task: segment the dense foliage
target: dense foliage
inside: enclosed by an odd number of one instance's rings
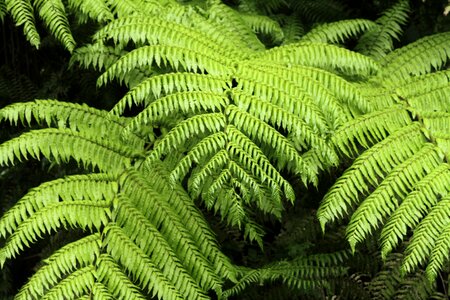
[[[450,217],[450,30],[445,1],[369,1],[305,0],[301,1],[61,0],[0,0],[0,13],[2,37],[0,77],[1,124],[0,165],[0,297],[7,299],[420,299],[447,299],[449,295]]]

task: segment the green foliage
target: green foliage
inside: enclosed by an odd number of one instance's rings
[[[61,59],[75,72],[92,67],[83,80],[96,77],[99,92],[118,85],[121,90],[105,107],[91,99],[94,105],[48,100],[12,103],[0,109],[0,120],[6,130],[0,145],[1,184],[0,253],[0,293],[20,299],[199,299],[266,296],[281,299],[309,298],[442,299],[446,297],[450,236],[450,145],[449,32],[439,32],[406,44],[400,35],[414,6],[408,1],[400,0],[374,21],[359,16],[343,20],[347,7],[344,1],[206,1],[0,0],[0,20],[22,27],[25,37],[32,46],[51,52],[54,45],[40,36],[39,21],[71,54]],[[39,88],[6,62],[0,77],[0,96],[23,101],[35,98]],[[9,273],[15,262],[34,250],[37,263],[26,283],[11,291]],[[4,187],[34,161],[51,177],[20,180],[7,192]],[[51,242],[44,250],[41,244],[61,235],[61,242]]]

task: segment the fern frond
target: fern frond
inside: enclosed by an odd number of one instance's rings
[[[294,43],[299,41],[304,34],[305,29],[300,19],[297,15],[293,14],[289,16],[282,16],[279,21],[281,25],[284,35],[284,39],[282,44],[286,45],[289,44]]]
[[[337,44],[342,43],[346,40],[350,38],[354,37],[366,31],[371,30],[376,27],[375,23],[369,20],[361,19],[354,19],[350,20],[345,20],[329,23],[324,24],[316,27],[311,30],[301,38],[301,41],[306,42],[313,42],[326,43]]]
[[[448,50],[450,47],[450,32],[446,32],[425,37],[394,51],[389,54],[380,62],[381,66],[381,71],[378,75],[382,80],[384,82],[390,82],[406,80],[413,76],[423,75],[432,71],[441,69],[445,64],[450,56],[450,51]]]
[[[450,192],[450,167],[446,164],[442,164],[419,181],[415,186],[415,190],[408,195],[390,217],[383,228],[381,234],[381,243],[382,257],[386,257],[399,243],[402,237],[406,235],[408,229],[413,229],[427,213],[437,202],[439,197],[445,195]]]
[[[100,254],[101,240],[99,234],[93,234],[88,236],[67,245],[59,249],[44,261],[44,265],[38,269],[38,270],[24,286],[23,285],[16,297],[18,299],[26,299],[43,297],[47,291],[61,280],[65,275],[74,271],[75,267],[81,268],[93,265]]]
[[[129,199],[121,197],[118,202],[115,221],[135,245],[143,245],[139,247],[147,256],[151,257],[154,264],[160,268],[165,277],[172,282],[177,290],[188,298],[197,299],[201,299],[205,297],[196,292],[201,289],[193,279],[193,278],[200,282],[197,274],[193,273],[192,275],[187,273],[185,268],[179,260],[169,244],[155,226],[140,211],[131,204]]]
[[[83,105],[75,104],[53,100],[37,100],[33,102],[17,103],[8,106],[0,110],[0,120],[6,120],[15,125],[20,121],[24,125],[31,126],[33,119],[40,125],[55,126],[62,128],[69,127],[73,130],[82,132],[88,134],[92,131],[95,137],[103,138],[107,137],[110,139],[122,142],[120,138],[122,132],[127,125],[128,121],[126,119],[117,117],[109,114],[105,111],[92,108],[84,104]],[[130,135],[126,143],[137,149],[142,149],[144,145],[144,140],[135,135]]]
[[[154,163],[149,173],[145,173],[147,177],[153,184],[154,189],[165,197],[166,201],[170,204],[178,215],[183,220],[192,220],[192,222],[185,223],[184,226],[193,234],[195,239],[202,245],[200,248],[208,259],[212,262],[217,273],[226,278],[235,281],[236,272],[236,268],[223,253],[219,250],[213,233],[203,216],[197,208],[192,205],[192,200],[182,188],[178,185],[167,185],[170,174],[163,168]]]
[[[317,213],[320,222],[323,229],[326,223],[334,220],[339,216],[341,217],[348,212],[349,208],[359,203],[359,195],[369,192],[371,185],[378,185],[379,178],[384,178],[387,173],[391,172],[394,166],[405,160],[420,149],[426,141],[420,130],[420,125],[417,123],[413,123],[397,131],[388,137],[360,155],[353,164],[337,181],[325,196]]]
[[[94,39],[99,41],[112,39],[115,44],[126,44],[131,41],[138,45],[142,45],[149,44],[154,45],[158,44],[184,48],[194,51],[206,51],[209,53],[215,53],[220,57],[224,57],[243,58],[243,53],[237,50],[232,44],[228,43],[218,42],[217,33],[208,33],[194,30],[185,26],[156,17],[133,16],[116,19],[105,26],[95,34]]]
[[[12,234],[23,221],[40,209],[50,204],[58,203],[61,198],[64,201],[71,201],[85,199],[91,200],[98,199],[112,199],[117,191],[117,186],[113,180],[114,178],[107,174],[89,174],[85,175],[73,175],[68,177],[47,182],[31,190],[10,209],[4,214],[0,220],[0,236],[7,237],[7,234]]]
[[[17,26],[23,25],[23,29],[25,37],[31,44],[37,48],[39,48],[40,44],[40,38],[35,26],[34,10],[31,4],[30,0],[5,0],[6,8],[10,13]]]
[[[352,75],[369,76],[376,73],[379,68],[378,63],[367,57],[352,51],[332,45],[323,43],[299,42],[296,43],[273,48],[264,52],[254,54],[249,63],[268,60],[287,65],[297,65],[322,68],[326,70],[342,72],[346,74]]]
[[[427,270],[427,276],[431,279],[435,279],[437,275],[436,268],[444,259],[448,259],[449,253],[443,253],[442,250],[446,246],[442,244],[442,239],[446,237],[448,233],[445,230],[450,222],[449,216],[450,214],[450,196],[448,195],[440,200],[431,210],[416,228],[413,236],[405,251],[405,256],[401,270],[406,273],[410,272],[417,266],[423,264],[432,254],[433,264]],[[436,242],[439,241],[438,247],[436,247]]]
[[[158,67],[165,66],[169,66],[175,70],[181,69],[190,72],[198,72],[216,75],[230,74],[229,62],[220,58],[216,57],[215,53],[209,53],[203,48],[200,50],[195,50],[184,48],[179,46],[157,45],[151,45],[138,48],[121,57],[118,61],[112,64],[98,79],[97,85],[104,85],[113,79],[117,79],[121,82],[129,72],[137,68],[150,67],[155,63]]]
[[[119,264],[108,254],[102,254],[96,259],[98,260],[96,272],[98,277],[98,280],[103,283],[111,294],[111,299],[123,299],[144,300],[145,298],[141,293],[140,289],[134,284],[121,268]]]
[[[124,185],[124,194],[128,196],[133,204],[142,212],[145,212],[145,215],[155,226],[160,228],[161,233],[170,244],[177,255],[184,264],[190,273],[201,278],[197,281],[203,287],[219,287],[221,282],[213,270],[211,263],[202,252],[205,251],[203,238],[198,236],[198,233],[190,233],[184,225],[184,221],[177,215],[172,207],[159,195],[155,191],[151,190],[147,180],[135,172],[131,172],[122,179]]]
[[[223,93],[231,84],[227,78],[225,77],[191,73],[177,72],[153,76],[144,80],[138,85],[133,88],[116,104],[112,110],[112,114],[121,115],[127,107],[130,108],[134,105],[138,106],[143,103],[147,106],[152,101],[161,97],[162,96],[171,94],[175,92],[185,92],[202,91],[216,93]]]
[[[266,281],[273,282],[279,280],[291,287],[301,290],[309,290],[321,287],[326,287],[333,279],[345,275],[347,270],[346,267],[339,266],[343,255],[340,253],[314,255],[297,258],[291,261],[284,261],[273,263],[258,269],[250,270],[252,269],[245,270],[245,274],[241,280],[234,286],[223,293],[227,297],[238,294],[251,284],[257,283],[261,284]]]
[[[435,111],[446,112],[450,112],[450,102],[449,98],[450,94],[450,90],[449,85],[450,79],[448,71],[443,71],[412,78],[405,83],[396,88],[396,93],[404,99],[407,99],[408,104],[412,107],[414,113],[416,110],[419,115],[423,112],[431,112]]]
[[[124,145],[103,139],[85,135],[68,129],[51,129],[34,130],[21,135],[0,145],[0,164],[5,165],[14,165],[15,157],[19,160],[26,159],[30,156],[35,159],[39,159],[41,155],[50,160],[58,163],[65,162],[72,158],[78,163],[82,162],[85,167],[97,167],[101,170],[107,171],[113,174],[130,165],[132,158],[140,155],[135,152],[135,150]]]
[[[253,32],[251,27],[246,23],[244,18],[241,17],[241,14],[224,4],[220,1],[212,1],[212,4],[208,8],[208,18],[214,22],[224,26],[229,36],[234,40],[237,45],[242,45],[246,48],[256,51],[260,51],[265,49],[264,45],[256,36]]]
[[[334,133],[331,139],[332,143],[337,146],[338,149],[348,156],[358,152],[358,147],[356,141],[365,148],[369,148],[369,146],[384,139],[387,135],[392,133],[408,124],[412,122],[412,121],[406,109],[401,105],[395,105],[390,108],[363,115],[359,117],[347,122]]]
[[[356,244],[362,241],[376,228],[385,221],[386,217],[390,215],[397,209],[399,200],[405,197],[416,183],[428,173],[442,163],[442,158],[436,151],[436,147],[432,144],[426,144],[416,153],[409,158],[405,158],[402,163],[394,167],[391,171],[378,186],[361,204],[353,214],[347,229],[347,238],[353,250]]]
[[[3,1],[0,1],[0,22],[4,23],[4,19],[7,13],[7,9],[5,0],[1,0]]]
[[[258,140],[263,143],[267,143],[267,145],[273,148],[278,154],[277,156],[278,166],[283,168],[289,161],[289,167],[293,169],[295,173],[301,176],[304,182],[316,182],[316,175],[305,164],[303,160],[294,147],[288,140],[272,127],[263,122],[257,118],[242,110],[233,105],[227,107],[228,110],[227,115],[229,120],[234,126],[254,140]]]
[[[121,56],[126,54],[128,52],[124,50],[119,46],[114,47],[105,45],[98,43],[95,44],[85,45],[82,47],[75,49],[72,55],[69,63],[69,67],[73,66],[76,62],[80,64],[83,68],[88,68],[92,66],[95,70],[103,70],[107,68],[117,61]]]
[[[284,34],[283,31],[278,23],[272,19],[266,16],[250,14],[241,14],[241,17],[247,25],[251,27],[254,32],[258,33],[262,33],[268,35],[272,37],[274,42],[277,43],[281,42],[284,38]]]
[[[90,292],[93,287],[95,283],[95,270],[93,266],[87,266],[72,273],[51,289],[46,294],[42,299],[48,300],[69,297],[73,299],[77,297],[81,296]]]
[[[206,133],[207,132],[214,133],[222,130],[225,126],[225,117],[220,113],[210,113],[208,114],[200,114],[183,121],[173,128],[168,134],[164,136],[154,148],[150,155],[145,159],[149,161],[160,158],[164,154],[173,149],[183,146],[187,140],[197,135]]]
[[[76,44],[76,43],[71,33],[70,28],[69,22],[65,10],[64,4],[59,0],[36,0],[34,4],[39,12],[39,14],[42,19],[44,23],[54,35],[56,39],[60,40],[65,47],[71,52],[72,52]]]
[[[134,118],[132,122],[128,125],[126,130],[130,131],[144,124],[156,124],[160,120],[162,120],[179,112],[186,114],[196,114],[202,111],[222,111],[228,104],[228,100],[223,93],[221,94],[199,91],[194,91],[190,92],[184,92],[172,94],[160,98],[148,106]]]
[[[88,16],[90,18],[99,22],[109,21],[113,19],[114,17],[107,4],[104,0],[85,0],[81,1],[77,0],[68,0],[68,7],[72,10],[77,10]]]
[[[393,40],[396,39],[398,40],[402,31],[401,26],[406,23],[410,9],[409,6],[409,1],[405,0],[401,0],[391,8],[384,12],[382,16],[375,21],[377,25],[368,30],[359,40],[354,50],[378,60],[380,60],[389,52],[393,49]]]
[[[36,241],[42,234],[49,233],[63,227],[77,227],[85,229],[90,229],[94,228],[98,229],[109,222],[110,214],[108,202],[104,201],[103,202],[86,200],[75,200],[75,201],[55,203],[46,206],[32,215],[19,225],[17,229],[14,233],[7,241],[5,246],[0,249],[0,265],[4,264],[6,260],[14,257],[23,249]]]
[[[327,131],[329,127],[334,128],[338,124],[345,120],[345,113],[342,106],[323,85],[308,76],[294,75],[292,71],[287,74],[275,67],[270,70],[249,65],[245,65],[245,68],[240,69],[235,76],[238,83],[237,88],[241,89],[251,95],[255,95],[265,101],[270,102],[282,108],[286,108],[295,114],[300,117],[314,129],[319,129],[320,132]],[[300,107],[300,111],[292,107]]]

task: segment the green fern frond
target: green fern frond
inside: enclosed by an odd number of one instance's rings
[[[272,19],[266,16],[257,15],[251,14],[242,14],[241,17],[247,25],[251,27],[254,32],[268,35],[272,37],[274,42],[277,43],[281,42],[284,38],[284,35],[283,31],[278,23]]]
[[[358,153],[358,145],[368,148],[373,144],[382,140],[390,134],[412,122],[412,121],[406,109],[401,105],[395,105],[390,108],[363,115],[347,122],[334,133],[331,139],[332,143],[341,151],[346,155],[350,156],[354,153]],[[358,144],[355,143],[357,140]]]
[[[72,10],[79,11],[86,15],[91,19],[100,22],[109,21],[113,19],[114,17],[107,4],[104,0],[68,0],[68,7]]]
[[[248,25],[245,18],[242,17],[241,14],[224,4],[220,1],[211,1],[212,3],[208,8],[208,18],[214,22],[224,26],[229,36],[234,40],[237,45],[242,45],[246,48],[256,51],[260,51],[265,49],[264,45],[256,36],[253,32],[251,26]]]
[[[112,176],[105,174],[88,174],[86,175],[77,175],[69,176],[65,178],[47,182],[37,187],[32,189],[9,210],[4,214],[0,220],[0,235],[4,237],[13,233],[22,222],[38,210],[50,204],[59,202],[60,198],[64,201],[71,201],[83,199],[93,200],[96,199],[111,199],[117,191],[117,186],[113,180]]]
[[[224,43],[217,33],[207,33],[200,31],[194,30],[185,26],[156,17],[131,16],[133,17],[126,17],[114,20],[97,32],[93,38],[97,41],[102,41],[112,39],[115,44],[126,44],[131,41],[138,45],[142,45],[149,44],[154,45],[158,44],[170,46],[176,46],[192,50],[207,51],[210,53],[215,53],[219,56],[228,57],[241,58],[244,54],[236,49],[235,46],[229,43]]]
[[[234,286],[223,293],[227,297],[239,294],[247,287],[251,284],[259,283],[260,285],[267,281],[271,282],[280,281],[293,288],[300,290],[313,290],[317,288],[323,288],[329,285],[335,279],[345,275],[348,270],[340,265],[345,257],[342,253],[333,253],[329,254],[323,254],[300,257],[290,261],[284,261],[273,263],[258,269],[246,269],[243,278]]]
[[[407,99],[408,104],[412,107],[413,112],[417,112],[419,115],[425,112],[431,112],[435,111],[444,112],[450,112],[450,99],[449,101],[450,90],[449,85],[450,79],[448,70],[427,75],[412,78],[412,80],[408,80],[405,84],[400,86],[396,89],[396,93],[403,99]]]
[[[347,238],[352,248],[358,243],[362,241],[376,228],[385,221],[386,217],[392,214],[398,207],[399,200],[405,197],[412,189],[415,184],[428,173],[442,163],[442,157],[437,153],[436,148],[433,144],[426,144],[419,151],[408,158],[405,158],[403,162],[394,167],[378,186],[361,204],[353,214],[347,228]]]
[[[347,214],[350,207],[360,202],[359,195],[369,192],[371,185],[377,186],[380,178],[384,178],[386,174],[391,172],[394,166],[405,160],[420,149],[426,141],[420,130],[420,125],[417,123],[413,123],[398,130],[388,137],[360,155],[349,169],[342,175],[325,196],[317,213],[320,222],[323,229],[327,223]]]
[[[215,54],[207,52],[205,48],[202,48],[201,51],[184,48],[179,46],[157,45],[151,45],[138,48],[121,57],[118,61],[112,64],[98,79],[98,85],[101,86],[114,79],[118,79],[121,83],[129,72],[135,69],[146,67],[151,67],[153,63],[158,67],[169,66],[175,70],[181,69],[190,72],[198,72],[216,75],[230,74],[230,62],[219,58]]]
[[[16,159],[20,160],[26,159],[30,156],[35,159],[39,159],[41,155],[48,159],[57,163],[66,162],[72,157],[78,163],[82,162],[87,167],[92,166],[113,173],[118,172],[131,164],[131,159],[136,158],[140,155],[134,149],[113,141],[108,141],[102,138],[95,138],[91,135],[85,135],[69,129],[51,129],[34,130],[19,136],[0,145],[0,164],[5,165],[14,165]]]
[[[371,30],[376,27],[375,23],[369,20],[361,19],[353,19],[351,20],[345,20],[329,23],[324,24],[316,27],[311,30],[301,38],[301,41],[306,42],[315,42],[337,44],[342,43],[346,40],[350,38],[354,37],[366,31]]]
[[[343,48],[338,47],[334,45],[322,43],[300,42],[273,48],[264,52],[254,54],[249,63],[268,60],[284,64],[288,66],[293,65],[299,65],[320,68],[334,72],[342,72],[350,75],[369,76],[376,73],[379,68],[378,63],[367,57]]]
[[[54,203],[50,204],[33,214],[19,225],[17,229],[14,233],[7,241],[4,247],[0,249],[0,265],[4,265],[5,261],[14,257],[23,249],[33,243],[44,234],[53,232],[60,228],[74,228],[78,227],[84,229],[98,229],[109,222],[111,211],[110,213],[108,201],[74,200],[74,201]]]
[[[359,40],[354,50],[378,60],[379,60],[386,56],[386,53],[390,52],[393,48],[393,40],[396,39],[398,40],[402,31],[401,26],[406,23],[410,9],[409,6],[409,1],[405,0],[401,0],[391,8],[383,13],[383,15],[375,21],[378,26],[369,29]]]
[[[433,263],[427,267],[427,276],[432,280],[436,279],[438,268],[444,259],[448,259],[448,252],[441,252],[447,246],[443,244],[443,240],[447,235],[450,211],[450,196],[446,195],[435,205],[415,229],[411,241],[405,251],[405,258],[401,270],[406,273],[411,272],[416,266],[424,264],[427,259],[431,256]],[[439,242],[436,248],[436,241],[440,241]]]
[[[138,106],[144,103],[146,107],[151,102],[159,98],[164,95],[168,95],[177,92],[185,92],[202,91],[214,93],[222,93],[231,85],[228,81],[226,77],[220,77],[208,75],[191,73],[177,72],[153,76],[144,80],[138,85],[133,88],[116,104],[112,110],[112,113],[116,115],[121,115],[127,107]]]
[[[98,260],[96,273],[100,282],[102,282],[111,295],[110,299],[125,299],[142,300],[146,299],[142,294],[142,293],[138,286],[135,285],[125,273],[120,266],[110,255],[106,254],[102,254],[96,259]]]
[[[76,45],[76,43],[71,33],[70,28],[69,22],[65,10],[64,4],[59,0],[36,0],[34,3],[38,12],[44,23],[55,36],[71,53]]]
[[[68,127],[75,131],[86,133],[90,133],[92,131],[94,136],[100,138],[105,137],[110,135],[112,140],[116,140],[119,143],[123,141],[120,139],[121,133],[128,125],[128,120],[111,115],[104,111],[92,108],[84,104],[83,105],[75,104],[53,100],[37,100],[33,102],[17,103],[7,106],[0,110],[0,120],[6,120],[16,126],[19,120],[23,125],[31,126],[33,119],[41,126],[44,126],[64,128]],[[144,145],[144,140],[135,135],[130,135],[127,140],[127,144],[137,149],[142,149]]]
[[[116,46],[114,47],[96,43],[97,44],[85,45],[82,47],[75,49],[71,57],[69,64],[70,67],[74,65],[77,61],[83,68],[88,68],[92,66],[95,70],[103,70],[110,67],[113,63],[117,61],[121,56],[126,54],[128,52],[124,50],[123,51],[122,47]]]
[[[31,44],[37,48],[39,48],[40,44],[40,38],[35,26],[34,10],[31,4],[30,0],[5,0],[6,10],[9,11],[16,25],[19,26],[23,25],[23,29],[25,37]]]
[[[450,170],[448,164],[442,164],[419,181],[415,186],[415,190],[408,195],[390,217],[383,228],[381,234],[382,257],[386,257],[399,243],[403,236],[407,235],[407,230],[415,228],[418,223],[437,202],[439,197],[445,195],[450,192]]]
[[[3,1],[0,1],[0,20],[3,24],[4,20],[4,19],[7,13],[7,9],[5,0],[1,0]]]
[[[19,293],[16,296],[17,299],[26,299],[43,297],[47,291],[61,280],[63,279],[64,275],[72,273],[76,267],[81,268],[89,266],[94,264],[100,253],[101,241],[99,234],[93,234],[88,236],[67,245],[54,252],[50,257],[43,261],[44,263],[25,285],[21,288]]]
[[[381,62],[381,71],[378,75],[382,80],[384,82],[392,82],[406,80],[413,76],[423,75],[432,71],[441,69],[445,64],[450,56],[449,46],[450,34],[449,32],[445,32],[425,37],[392,52],[385,56]]]
[[[202,287],[217,288],[220,286],[220,280],[214,271],[212,263],[207,259],[207,255],[204,251],[208,248],[204,237],[199,232],[190,232],[183,223],[185,223],[164,198],[151,189],[147,180],[136,172],[131,171],[127,174],[125,173],[124,178],[120,179],[124,188],[123,192],[131,201],[157,228],[161,228],[160,232],[170,244],[177,255],[184,264],[186,268]]]
[[[298,16],[294,14],[293,14],[289,16],[284,16],[284,15],[280,18],[278,18],[284,34],[284,39],[282,44],[286,45],[292,43],[298,42],[304,34],[305,31],[304,26]]]

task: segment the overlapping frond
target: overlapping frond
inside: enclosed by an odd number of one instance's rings
[[[405,24],[407,20],[409,11],[409,1],[405,0],[401,0],[391,8],[383,13],[381,17],[375,21],[376,25],[371,28],[361,36],[354,50],[378,60],[382,59],[387,53],[393,50],[393,44],[394,40],[398,40],[402,30],[401,26]]]
[[[343,261],[347,259],[348,253],[342,252],[335,252],[337,253],[312,255],[303,257],[299,257],[291,261],[284,261],[273,263],[257,269],[244,270],[244,275],[238,283],[224,292],[224,296],[232,296],[240,293],[251,284],[259,283],[280,281],[293,289],[298,290],[309,291],[329,286],[333,280],[343,276],[347,273],[347,268],[341,265]]]
[[[368,30],[372,29],[377,26],[375,23],[369,20],[361,19],[354,19],[352,20],[346,20],[323,24],[316,27],[311,30],[301,38],[302,41],[309,42],[335,43],[337,44],[342,43],[348,39],[356,36]]]
[[[429,73],[435,70],[439,70],[443,67],[450,57],[450,50],[449,42],[450,32],[444,32],[422,38],[408,45],[393,51],[387,55],[380,61],[382,69],[378,76],[382,82],[391,84],[399,81],[406,80],[412,77]]]
[[[380,240],[382,258],[386,258],[404,240],[410,239],[405,251],[402,267],[402,273],[412,273],[419,266],[426,266],[426,275],[432,282],[449,258],[448,249],[448,182],[449,178],[448,155],[449,104],[447,95],[449,79],[447,70],[415,77],[431,70],[422,64],[421,71],[411,72],[395,82],[387,82],[384,77],[378,77],[371,83],[360,85],[366,95],[373,94],[373,101],[378,101],[373,112],[358,117],[344,124],[331,139],[347,157],[366,149],[355,160],[353,164],[337,181],[326,195],[318,211],[318,216],[323,228],[328,222],[351,215],[347,230],[347,238],[352,248],[374,234],[377,229],[381,229]],[[418,41],[417,47],[410,45],[397,51],[405,53],[405,57],[420,49],[425,41]],[[444,51],[441,57],[437,56],[436,69],[446,60]],[[374,83],[380,81],[386,82],[384,87]],[[386,60],[396,52],[386,55]],[[407,51],[408,46],[413,50]],[[386,76],[392,75],[381,72]]]

